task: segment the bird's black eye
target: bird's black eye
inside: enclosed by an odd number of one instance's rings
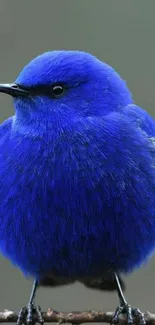
[[[63,86],[61,85],[53,85],[52,90],[52,94],[53,92],[54,97],[58,97],[62,96],[65,90]]]

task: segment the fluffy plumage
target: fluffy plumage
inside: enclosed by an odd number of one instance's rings
[[[0,128],[0,246],[2,253],[6,256],[25,273],[39,279],[50,276],[56,279],[75,279],[83,281],[88,278],[99,278],[109,272],[128,272],[137,267],[151,255],[155,246],[155,122],[145,111],[135,105],[126,84],[112,68],[91,55],[83,52],[65,51],[52,51],[44,54],[34,59],[25,67],[16,80],[17,84],[30,90],[47,86],[52,88],[52,84],[63,84],[65,88],[64,94],[58,98],[39,93],[26,98],[20,97],[14,99],[15,115],[4,122]]]

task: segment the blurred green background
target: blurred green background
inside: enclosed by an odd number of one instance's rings
[[[155,46],[155,0],[133,0],[119,0],[115,1],[109,0],[34,0],[20,1],[0,0],[0,82],[10,82],[14,81],[19,72],[26,63],[35,56],[45,51],[57,49],[78,49],[90,52],[112,65],[126,80],[136,102],[151,113],[155,115]],[[39,289],[36,301],[45,309],[49,307],[64,311],[93,309],[100,310],[114,310],[118,301],[116,294],[99,292],[90,290],[78,284],[55,289]],[[5,259],[0,256],[0,309],[9,308],[18,310],[22,306],[27,303],[31,288],[32,281],[25,279],[22,274]],[[149,263],[139,270],[135,272],[126,279],[127,285],[127,298],[131,304],[139,307],[143,310],[155,311],[155,257]],[[0,99],[0,122],[12,114],[13,110],[11,98],[1,94]]]

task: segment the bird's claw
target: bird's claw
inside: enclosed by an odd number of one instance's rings
[[[40,306],[37,306],[32,303],[29,303],[27,307],[23,307],[20,311],[18,315],[17,325],[23,325],[21,324],[28,325],[33,325],[37,322],[41,325],[45,324],[44,323],[44,321],[42,317],[41,310]]]
[[[112,324],[118,324],[119,322],[119,317],[120,315],[125,313],[127,316],[127,324],[129,325],[133,325],[134,321],[133,322],[133,317],[137,317],[139,320],[139,325],[146,325],[145,318],[144,319],[144,314],[137,308],[132,308],[130,305],[126,304],[125,305],[121,305],[116,309],[112,322]]]

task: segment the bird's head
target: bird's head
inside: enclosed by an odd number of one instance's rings
[[[54,51],[47,52],[35,58],[21,71],[14,84],[0,85],[0,92],[8,93],[14,97],[15,114],[15,118],[24,125],[34,123],[36,126],[37,122],[42,123],[45,121],[56,123],[63,119],[70,121],[75,118],[89,116],[101,116],[110,112],[119,110],[126,105],[132,102],[131,94],[126,85],[125,81],[108,65],[102,62],[90,54],[78,51]]]

